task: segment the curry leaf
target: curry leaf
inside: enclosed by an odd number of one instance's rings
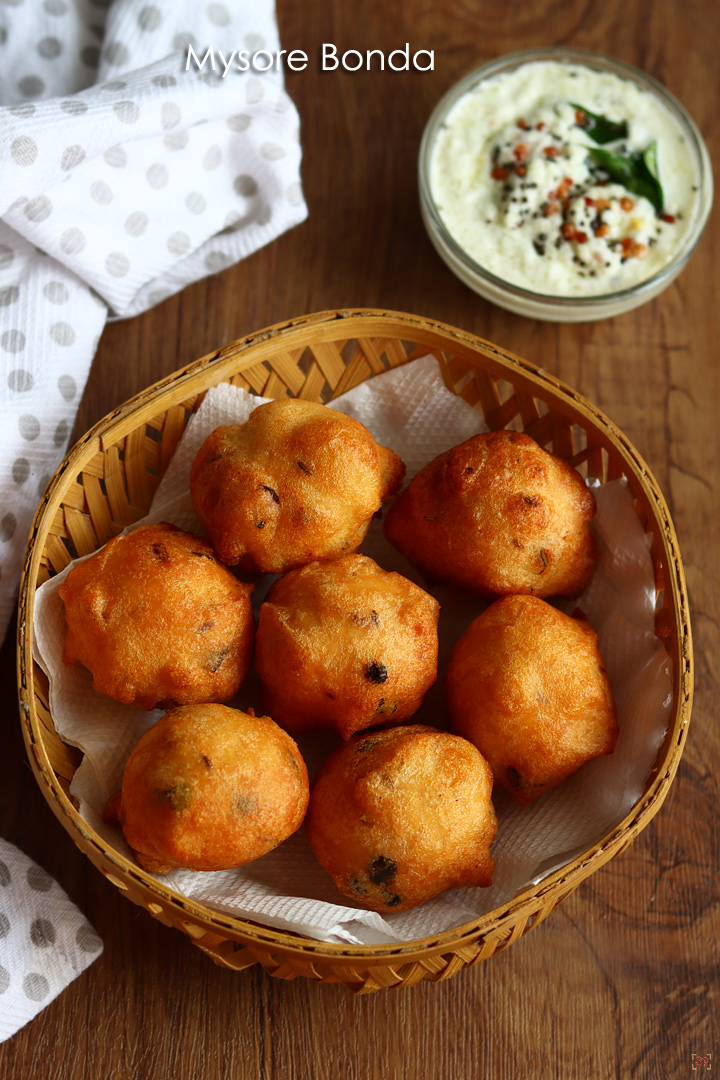
[[[601,115],[595,114],[583,106],[571,103],[572,107],[583,114],[583,119],[577,122],[597,144],[603,145],[627,137],[628,133],[628,125],[626,121],[618,122],[613,121]]]
[[[658,177],[657,162],[657,145],[654,141],[643,153],[635,152],[625,155],[594,147],[588,148],[590,158],[593,164],[614,180],[623,185],[628,191],[648,199],[659,216],[663,213],[664,193]]]

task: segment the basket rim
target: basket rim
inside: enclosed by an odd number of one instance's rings
[[[20,714],[26,750],[38,783],[51,808],[76,843],[97,864],[107,860],[115,874],[124,875],[155,907],[159,903],[181,911],[192,923],[248,945],[263,945],[281,953],[338,959],[409,962],[414,954],[442,953],[474,943],[482,935],[500,934],[506,926],[531,917],[545,904],[556,902],[632,841],[661,807],[676,771],[687,735],[693,692],[693,661],[687,593],[675,532],[666,502],[649,468],[627,437],[595,406],[562,381],[533,364],[469,332],[432,319],[378,308],[345,308],[319,312],[280,322],[225,345],[151,385],[103,417],[70,449],[54,473],[33,520],[24,559],[19,602],[17,661]],[[85,823],[58,781],[48,756],[34,703],[35,681],[32,650],[34,599],[43,547],[49,525],[61,504],[69,471],[76,477],[79,464],[121,437],[131,418],[135,421],[130,430],[157,413],[160,400],[177,387],[201,376],[206,387],[216,385],[237,371],[237,357],[246,353],[243,366],[261,362],[264,353],[276,352],[283,341],[307,330],[337,328],[337,339],[371,335],[370,325],[376,325],[378,336],[418,342],[423,336],[442,335],[449,350],[483,355],[524,379],[558,403],[580,412],[619,453],[627,469],[646,496],[662,549],[666,594],[676,620],[676,654],[673,666],[673,716],[658,754],[667,755],[628,814],[608,833],[571,860],[488,913],[448,930],[411,941],[369,946],[327,942],[218,911],[179,894],[121,856]]]

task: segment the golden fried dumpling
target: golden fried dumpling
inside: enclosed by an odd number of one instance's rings
[[[386,913],[407,910],[453,887],[491,885],[494,863],[489,852],[498,827],[491,800],[492,774],[481,754],[466,740],[429,727],[412,725],[357,736],[334,752],[324,763],[314,783],[305,824],[307,835],[316,857],[342,893],[366,907]]]
[[[523,434],[505,430],[475,436],[434,459],[416,475],[388,513],[385,525],[386,537],[432,580],[445,582],[484,596],[518,594],[578,596],[587,586],[596,556],[589,524],[595,513],[595,499],[577,472],[564,460],[543,450],[534,440]]]
[[[296,399],[282,398],[257,407],[244,424],[217,428],[204,442],[192,466],[190,484],[193,505],[221,560],[229,565],[239,565],[244,571],[281,573],[318,559],[333,560],[356,550],[363,541],[373,515],[380,509],[382,500],[398,489],[405,467],[395,453],[377,444],[363,424],[323,405]]]
[[[386,572],[367,556],[351,555],[334,562],[314,562],[275,581],[260,611],[256,645],[256,668],[263,685],[263,709],[288,731],[298,733],[321,728],[333,728],[345,739],[363,728],[406,720],[419,709],[425,694],[437,678],[439,604],[432,596],[399,574]]]
[[[149,710],[162,703],[167,705],[229,700],[236,693],[247,672],[252,656],[254,625],[250,596],[253,587],[239,581],[219,562],[208,542],[166,523],[145,526],[109,541],[101,550],[72,569],[58,591],[64,603],[67,629],[64,651],[65,664],[80,662],[93,674],[93,688],[114,699]]]
[[[103,817],[110,823],[119,823],[141,866],[154,873],[166,873],[177,866],[200,871],[224,870],[254,861],[280,844],[301,826],[310,794],[307,769],[295,742],[268,717],[259,717],[216,704],[180,707],[166,714],[140,738],[125,767],[121,792],[109,800]]]
[[[571,618],[540,599],[526,596],[500,598],[475,620],[455,646],[446,673],[446,696],[452,730],[471,741],[489,762],[496,782],[510,791],[524,805],[558,785],[587,761],[612,752],[619,732],[611,687],[597,645],[597,636],[585,618]]]

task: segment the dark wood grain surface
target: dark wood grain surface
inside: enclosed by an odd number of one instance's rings
[[[666,805],[630,849],[591,878],[532,934],[492,960],[439,984],[357,998],[339,987],[273,980],[256,968],[239,975],[216,967],[187,940],[127,902],[82,856],[48,809],[26,762],[17,719],[13,632],[1,653],[5,749],[0,761],[0,832],[44,866],[87,914],[106,944],[102,957],[35,1020],[0,1048],[0,1078],[14,1080],[243,1078],[349,1080],[479,1078],[670,1078],[692,1076],[692,1054],[712,1054],[714,1070],[720,1069],[719,691],[720,493],[719,259],[716,218],[682,277],[653,303],[615,320],[577,326],[534,323],[492,307],[460,284],[437,258],[422,228],[417,201],[416,158],[423,125],[440,95],[471,66],[507,51],[558,42],[611,54],[645,69],[668,86],[691,111],[716,157],[720,138],[720,6],[699,0],[444,0],[358,0],[277,0],[283,46],[306,49],[312,64],[287,82],[302,117],[303,179],[310,212],[308,221],[239,265],[194,286],[144,316],[106,328],[79,411],[76,435],[143,387],[223,343],[284,318],[331,307],[378,305],[439,318],[492,340],[555,373],[592,400],[624,430],[652,468],[671,506],[689,583],[696,662],[696,696],[687,749]],[[436,71],[426,74],[321,74],[316,53],[324,40],[344,48],[435,48]]]

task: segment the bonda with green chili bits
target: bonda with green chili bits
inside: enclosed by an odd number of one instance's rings
[[[309,788],[306,765],[294,741],[269,718],[215,704],[182,707],[169,712],[142,736],[126,763],[121,790],[109,800],[103,816],[107,823],[119,824],[140,865],[153,873],[166,873],[176,867],[213,872],[251,863],[279,845],[300,827],[308,804]]]
[[[58,590],[64,605],[67,630],[64,651],[65,664],[80,662],[93,674],[92,688],[116,700],[147,710],[160,706],[227,701],[235,695],[247,672],[253,651],[254,625],[250,596],[254,586],[239,581],[217,559],[211,546],[204,540],[167,522],[138,528],[124,536],[115,537],[90,558],[76,564]]]
[[[495,866],[489,851],[497,833],[497,821],[491,798],[493,773],[479,751],[463,738],[426,726],[411,725],[358,735],[334,752],[323,764],[312,787],[305,828],[315,856],[343,894],[363,906],[385,914],[408,910],[453,887],[490,887]]]
[[[193,505],[221,561],[249,573],[283,573],[318,559],[338,559],[360,547],[374,514],[381,508],[382,500],[400,486],[405,466],[394,452],[378,444],[361,422],[320,404],[304,400],[284,398],[258,406],[244,424],[219,427],[205,440],[191,467],[190,488]]]
[[[369,557],[354,554],[333,562],[315,562],[285,575],[273,584],[260,610],[256,644],[255,666],[263,685],[262,707],[282,726],[293,734],[330,727],[346,739],[368,727],[406,722],[420,707],[427,691],[437,679],[439,602],[403,575],[385,571]]]

